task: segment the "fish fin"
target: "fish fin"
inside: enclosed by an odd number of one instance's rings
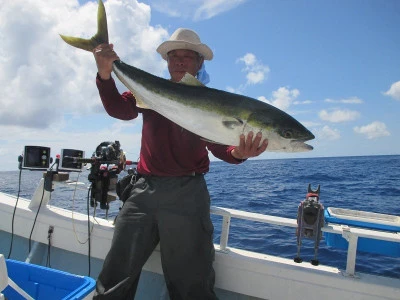
[[[60,33],[60,37],[67,43],[72,46],[88,51],[92,51],[97,46],[104,43],[108,43],[108,31],[106,13],[104,5],[102,0],[98,0],[97,24],[97,33],[93,37],[89,39],[85,39],[81,38],[62,35]]]
[[[144,103],[141,97],[134,96],[136,101],[136,106],[143,109],[151,109],[150,107],[145,104],[145,101]]]
[[[192,75],[188,73],[185,73],[185,74],[181,80],[179,82],[187,85],[196,86],[204,86],[204,84],[202,83]]]
[[[229,129],[235,129],[237,127],[242,127],[244,123],[240,118],[232,117],[228,118],[224,118],[224,119],[222,122],[223,126]]]

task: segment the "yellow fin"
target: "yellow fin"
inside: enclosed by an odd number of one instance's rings
[[[192,75],[188,73],[185,73],[185,74],[181,80],[179,82],[187,85],[196,86],[205,86],[201,82]]]
[[[134,95],[136,102],[136,106],[143,109],[152,109],[146,105],[143,101],[142,98],[138,97]]]
[[[108,43],[108,31],[106,13],[104,5],[102,0],[98,1],[97,23],[98,29],[97,27],[97,32],[93,37],[89,39],[85,39],[77,37],[66,36],[60,34],[60,36],[64,41],[70,45],[87,51],[91,51],[97,46],[103,43]]]

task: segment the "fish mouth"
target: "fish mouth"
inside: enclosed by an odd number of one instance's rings
[[[308,135],[306,135],[306,137],[302,139],[292,141],[291,144],[292,146],[293,144],[294,149],[298,149],[297,151],[301,152],[310,151],[314,149],[314,147],[308,144],[306,144],[306,142],[314,139],[315,138],[314,134],[308,131]]]
[[[303,143],[306,149],[306,151],[310,151],[314,149],[314,147],[308,144],[304,143]]]
[[[310,151],[314,149],[314,147],[310,145],[305,143],[307,141],[311,139],[306,139],[304,140],[294,140],[290,142],[290,144],[292,148],[295,152],[305,152]]]

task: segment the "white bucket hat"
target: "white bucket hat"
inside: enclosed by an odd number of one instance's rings
[[[164,42],[157,48],[157,52],[161,55],[163,59],[167,60],[167,55],[170,51],[174,50],[183,49],[191,50],[196,52],[203,56],[205,60],[212,60],[213,56],[212,50],[206,45],[201,42],[199,37],[197,33],[189,29],[179,28],[171,35],[170,39]]]

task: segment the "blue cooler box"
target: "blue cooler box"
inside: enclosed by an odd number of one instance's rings
[[[374,213],[340,208],[329,207],[324,210],[324,214],[325,222],[345,225],[367,229],[397,233],[395,232],[400,232],[400,217],[398,216]],[[357,250],[372,253],[382,254],[389,256],[400,257],[400,243],[359,237],[357,245]],[[345,249],[348,249],[348,241],[339,234],[330,233],[324,232],[326,243],[329,246]]]
[[[95,280],[89,277],[76,275],[61,271],[13,260],[7,259],[6,262],[8,275],[16,284],[33,298],[36,300],[42,300],[46,299],[50,300],[83,299],[91,293],[95,287]],[[9,286],[7,286],[2,292],[6,298],[14,300],[25,300],[22,296]]]

